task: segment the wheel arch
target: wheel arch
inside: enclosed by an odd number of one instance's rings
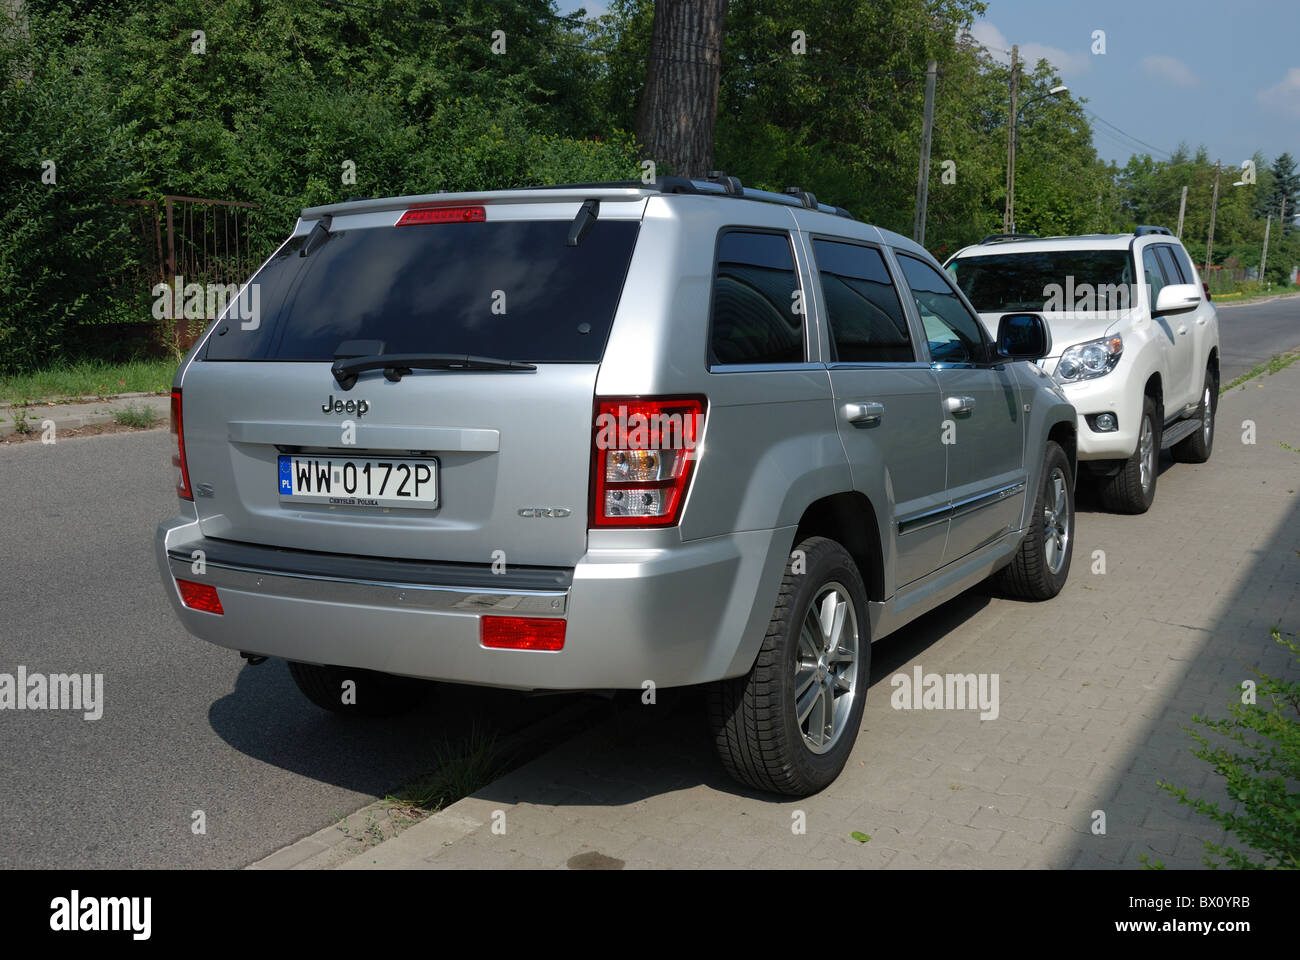
[[[840,543],[855,559],[870,601],[883,601],[888,595],[885,573],[884,553],[878,514],[870,500],[860,492],[848,491],[817,499],[805,508],[798,524],[794,538],[795,545],[812,536],[822,536]]]

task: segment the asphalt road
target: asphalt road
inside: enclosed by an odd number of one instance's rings
[[[0,710],[0,868],[242,867],[344,816],[436,766],[435,752],[445,739],[463,737],[475,722],[482,729],[508,730],[561,707],[568,698],[535,698],[487,689],[442,688],[416,714],[387,721],[335,717],[311,705],[296,689],[282,661],[247,667],[236,654],[193,639],[180,628],[164,597],[151,550],[155,523],[175,512],[168,433],[164,430],[73,439],[46,446],[32,442],[0,448],[0,673],[103,673],[103,718],[62,711]],[[206,835],[193,834],[190,820],[197,809],[206,815]]]
[[[0,447],[0,671],[103,673],[104,716],[92,722],[70,712],[0,710],[0,867],[242,867],[342,817],[434,766],[437,743],[464,736],[472,724],[510,730],[559,707],[561,700],[466,688],[445,688],[414,715],[391,721],[337,718],[315,708],[298,693],[281,661],[249,668],[234,654],[190,638],[177,624],[164,598],[152,556],[152,533],[157,521],[174,513],[168,433],[155,431]],[[1223,382],[1281,351],[1300,346],[1300,298],[1220,310]],[[197,809],[206,816],[206,834],[193,834],[190,820]]]
[[[1300,346],[1300,296],[1266,302],[1232,305],[1228,300],[1218,305],[1221,353],[1221,382],[1225,384],[1279,353]]]

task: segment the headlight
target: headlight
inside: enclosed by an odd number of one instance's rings
[[[1060,383],[1074,382],[1100,377],[1110,372],[1117,364],[1121,356],[1123,347],[1122,338],[1117,335],[1069,347],[1062,354],[1056,368],[1055,379]]]

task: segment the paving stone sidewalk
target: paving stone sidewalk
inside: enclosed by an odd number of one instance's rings
[[[1268,634],[1271,626],[1300,631],[1300,454],[1281,445],[1300,449],[1300,368],[1300,363],[1231,391],[1221,402],[1214,456],[1206,465],[1162,463],[1156,504],[1144,517],[1109,515],[1085,499],[1081,502],[1072,572],[1064,593],[1047,605],[1009,601],[976,590],[874,645],[872,681],[860,736],[848,767],[832,788],[802,801],[780,801],[740,789],[721,772],[710,750],[698,694],[677,693],[581,736],[342,866],[349,868],[648,867],[1137,868],[1140,853],[1173,867],[1200,867],[1204,841],[1222,839],[1219,831],[1155,786],[1165,778],[1211,800],[1226,799],[1181,728],[1195,712],[1223,715],[1253,667],[1288,676],[1294,665]],[[996,719],[981,720],[975,711],[893,710],[890,678],[919,666],[927,673],[997,673],[1001,708]],[[1254,421],[1255,443],[1243,443],[1244,421]],[[1105,814],[1105,834],[1093,833],[1098,811]]]

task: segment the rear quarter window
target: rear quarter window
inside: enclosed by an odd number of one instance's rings
[[[739,230],[732,229],[720,235],[715,270],[710,325],[709,365],[801,363],[806,360],[799,284],[789,234]]]

